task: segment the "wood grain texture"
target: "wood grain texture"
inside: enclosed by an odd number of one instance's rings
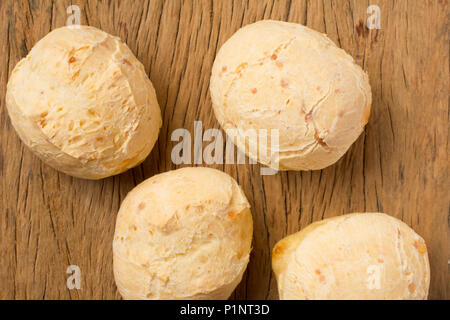
[[[258,165],[223,165],[215,166],[234,176],[242,186],[251,204],[255,223],[253,250],[247,272],[232,297],[239,299],[276,299],[278,295],[270,261],[272,247],[282,237],[320,219],[351,212],[381,211],[402,219],[424,237],[429,249],[431,268],[430,299],[450,299],[448,254],[449,250],[448,116],[449,58],[447,1],[402,0],[306,1],[232,0],[178,1],[134,1],[0,0],[0,7],[0,291],[0,299],[119,299],[112,272],[112,241],[116,215],[121,201],[134,186],[154,174],[176,168],[169,157],[176,142],[170,142],[170,133],[178,127],[193,131],[194,120],[202,120],[205,129],[219,127],[212,112],[209,90],[210,70],[218,48],[242,25],[268,18],[300,23],[327,34],[339,46],[346,50],[369,73],[373,94],[372,115],[364,133],[338,163],[321,171],[305,172],[283,172],[273,176],[261,176]],[[20,141],[9,121],[4,99],[8,77],[17,62],[24,57],[36,42],[50,31],[65,24],[67,17],[66,8],[71,4],[79,5],[82,13],[81,23],[91,25],[122,38],[143,63],[155,87],[163,116],[163,124],[157,145],[143,164],[121,175],[98,181],[79,180],[57,172],[39,161]],[[367,6],[373,3],[381,7],[381,30],[368,30],[365,26]],[[82,272],[82,290],[68,290],[66,268],[72,264],[78,265]]]

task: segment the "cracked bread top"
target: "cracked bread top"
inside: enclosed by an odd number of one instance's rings
[[[276,244],[273,250],[272,264],[277,280],[280,299],[345,299],[426,299],[428,294],[430,273],[427,250],[424,240],[412,229],[401,221],[383,213],[355,213],[323,220],[312,224],[302,230],[283,239]]]
[[[342,156],[361,133],[369,118],[371,102],[371,91],[367,74],[354,61],[352,57],[339,48],[325,35],[298,24],[268,20],[264,20],[246,26],[237,31],[221,48],[215,60],[212,72],[210,89],[214,112],[220,124],[240,149],[244,150],[249,157],[269,166],[283,170],[301,170],[320,169],[332,164]],[[279,142],[278,151],[270,144],[272,128],[279,131]],[[268,130],[267,148],[258,141],[261,134],[266,134],[261,129]],[[248,134],[249,130],[256,130],[256,135]]]
[[[38,42],[24,59],[19,62],[12,72],[8,85],[6,98],[7,106],[12,123],[24,143],[43,160],[53,167],[68,174],[82,178],[97,179],[116,174],[135,166],[145,159],[156,141],[162,121],[159,107],[154,89],[142,65],[127,46],[121,40],[93,27],[83,26],[62,27],[51,32]]]

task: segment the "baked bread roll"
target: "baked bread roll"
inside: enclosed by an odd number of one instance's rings
[[[243,151],[252,159],[278,170],[310,170],[321,169],[335,163],[349,148],[361,133],[369,118],[371,103],[371,92],[368,76],[345,51],[339,48],[325,35],[298,24],[277,21],[265,20],[244,27],[236,32],[221,48],[215,60],[212,71],[210,90],[214,112],[220,124],[239,149]],[[279,142],[276,142],[274,130],[278,130]]]
[[[25,58],[18,63],[12,72],[7,86],[6,105],[13,125],[21,139],[35,154],[52,167],[73,176],[90,179],[98,179],[117,174],[137,165],[145,159],[155,144],[162,123],[160,110],[153,87],[147,76],[143,66],[121,40],[93,27],[81,26],[79,28],[65,27],[52,31],[37,43]]]
[[[124,299],[227,299],[240,281],[248,263],[251,246],[253,225],[249,204],[243,192],[235,180],[228,175],[215,169],[197,167],[179,169],[154,176],[140,184],[128,194],[121,206],[117,219],[113,245],[114,274],[118,290]]]
[[[277,279],[280,299],[426,299],[428,294],[430,273],[426,246],[424,240],[402,221],[381,213],[359,213],[341,216],[313,223],[304,229],[279,241],[273,249],[272,266]]]

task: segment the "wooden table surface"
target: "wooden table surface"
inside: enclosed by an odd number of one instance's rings
[[[365,131],[340,161],[324,170],[309,172],[284,172],[271,176],[261,176],[259,165],[216,165],[237,179],[251,203],[254,220],[253,250],[247,272],[232,297],[240,299],[278,299],[276,282],[271,269],[271,249],[279,239],[317,220],[352,212],[382,211],[403,220],[423,236],[428,246],[431,266],[430,299],[450,299],[449,259],[448,123],[449,81],[448,1],[401,0],[307,1],[220,0],[190,1],[120,1],[0,0],[0,13],[0,295],[0,299],[119,299],[112,271],[112,242],[116,215],[121,201],[134,186],[152,175],[176,168],[169,157],[176,142],[169,141],[171,132],[179,127],[193,131],[194,120],[202,120],[204,128],[219,128],[212,111],[209,90],[210,69],[218,49],[239,27],[261,19],[275,19],[300,23],[327,34],[339,46],[346,50],[369,73],[373,94],[372,114]],[[12,127],[6,111],[4,99],[8,77],[17,62],[26,55],[36,42],[50,31],[64,25],[68,17],[66,9],[72,3],[81,8],[81,23],[91,25],[122,38],[143,63],[155,87],[163,116],[163,123],[157,145],[143,164],[120,175],[98,181],[81,180],[59,173],[40,161],[22,144]],[[370,4],[377,4],[381,10],[381,29],[370,30],[364,25],[369,15],[366,11]],[[78,265],[81,270],[81,289],[69,290],[66,285],[68,265]]]

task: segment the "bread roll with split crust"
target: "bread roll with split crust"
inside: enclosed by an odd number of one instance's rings
[[[162,123],[160,110],[153,87],[142,65],[127,46],[121,40],[93,27],[81,26],[60,28],[51,32],[38,42],[24,59],[19,62],[13,70],[7,86],[6,103],[11,121],[21,139],[35,154],[52,167],[73,176],[90,179],[98,179],[117,174],[137,165],[145,159],[155,144]]]
[[[210,90],[214,112],[221,126],[240,149],[253,159],[273,168],[281,170],[310,170],[321,169],[334,163],[340,159],[362,132],[369,117],[372,99],[368,76],[345,51],[339,48],[325,35],[299,24],[268,20],[264,20],[241,28],[222,46],[215,60],[212,71]],[[279,148],[271,144],[273,130],[279,130]],[[263,142],[266,135],[267,143]]]
[[[253,225],[249,204],[243,192],[235,180],[228,175],[215,169],[197,167],[179,169],[154,176],[140,184],[129,193],[121,205],[116,224],[113,246],[115,280],[120,293],[124,299],[227,299],[240,281],[248,263],[251,246]]]
[[[382,213],[356,213],[328,219],[314,223],[297,233],[291,235],[278,242],[273,249],[272,266],[277,279],[280,299],[383,299],[426,299],[428,294],[430,275],[428,256],[424,240],[402,221]]]

